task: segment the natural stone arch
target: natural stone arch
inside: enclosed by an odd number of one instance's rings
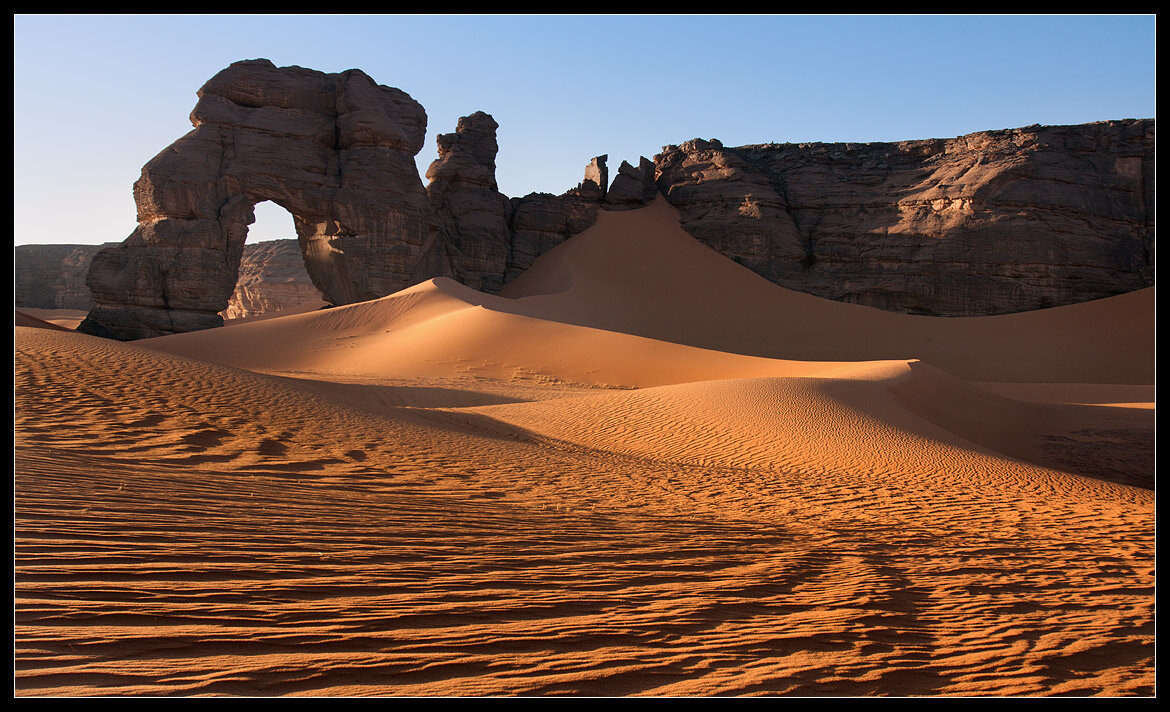
[[[444,249],[413,159],[425,142],[426,111],[403,91],[379,85],[359,70],[327,74],[297,67],[278,68],[265,59],[233,63],[202,86],[191,120],[195,128],[148,162],[134,188],[139,225],[124,242],[95,255],[87,281],[97,304],[80,328],[91,333],[123,339],[136,339],[218,326],[237,279],[248,226],[254,219],[254,205],[268,199],[292,214],[307,272],[327,302],[345,304],[386,296],[432,274],[436,251]]]
[[[253,206],[256,221],[248,226],[248,232],[240,264],[239,275],[227,307],[220,313],[226,325],[231,322],[289,310],[319,307],[324,303],[321,293],[309,277],[296,236],[293,218],[289,212],[271,201],[264,201]]]

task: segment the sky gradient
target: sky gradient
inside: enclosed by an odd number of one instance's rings
[[[697,138],[717,138],[728,145],[774,142],[883,141],[950,137],[987,129],[1155,117],[1155,16],[251,16],[15,15],[14,22],[14,244],[95,243],[123,240],[136,226],[132,187],[144,163],[192,128],[188,118],[201,84],[235,60],[262,58],[332,73],[358,67],[380,83],[402,89],[423,105],[428,115],[427,142],[417,158],[421,175],[436,156],[435,135],[453,131],[459,117],[482,109],[500,123],[497,174],[500,191],[514,197],[537,191],[560,193],[578,183],[591,157],[608,153],[611,177],[621,162],[653,157],[663,146]],[[248,241],[294,236],[287,212],[262,208]]]

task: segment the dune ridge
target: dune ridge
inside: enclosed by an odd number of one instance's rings
[[[214,330],[147,339],[152,348],[198,355],[259,370],[278,370],[302,353],[271,365],[242,351],[249,343],[284,338],[289,345],[305,341],[302,327],[315,331],[305,350],[350,348],[341,341],[377,329],[389,334],[383,350],[422,348],[418,344],[505,360],[497,334],[527,334],[571,352],[593,337],[571,337],[575,326],[726,353],[792,361],[836,362],[919,359],[966,380],[991,382],[1153,384],[1153,323],[1155,288],[1064,307],[990,317],[957,318],[912,316],[826,300],[778,287],[715,252],[682,231],[676,211],[664,200],[636,211],[600,212],[595,226],[539,257],[535,265],[503,290],[500,297],[483,294],[445,278],[437,278],[382,299],[303,315],[300,320],[268,320],[246,332]],[[418,353],[411,357],[385,361],[372,370],[405,369],[422,361],[437,362],[439,355]],[[434,334],[404,333],[400,326],[443,317],[451,320]],[[335,370],[355,371],[364,356],[354,354]],[[398,322],[398,314],[410,314],[408,321]],[[331,340],[319,332],[337,332]]]
[[[961,320],[891,315],[761,285],[678,229],[677,216],[661,203],[640,210],[600,214],[596,226],[546,254],[499,297],[438,277],[381,299],[131,343],[15,325],[15,692],[24,695],[1148,695],[1155,693],[1153,408],[1107,406],[1153,399],[1153,290],[1044,312]]]

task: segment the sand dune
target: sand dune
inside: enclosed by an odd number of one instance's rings
[[[811,373],[847,362],[809,362],[783,361],[718,352],[631,335],[535,318],[503,310],[509,300],[476,292],[445,278],[437,278],[382,299],[296,316],[236,326],[212,332],[198,332],[145,340],[140,344],[159,350],[261,372],[318,377],[372,380],[407,377],[475,377],[510,380],[539,380],[597,386],[640,387],[735,376]]]
[[[1149,409],[1155,408],[1155,388],[1154,384],[1142,385],[1075,383],[1012,383],[978,382],[978,387],[1018,400],[1049,403],[1068,403]]]
[[[283,695],[1148,695],[1154,692],[1154,409],[1106,405],[1152,402],[1153,290],[1044,312],[978,319],[908,317],[814,299],[764,282],[680,232],[668,205],[600,216],[597,226],[552,251],[498,298],[437,278],[382,299],[128,344],[44,328],[15,327],[15,690],[20,695],[172,694]]]
[[[38,312],[53,311],[57,310],[46,310],[16,309],[14,315],[14,326],[37,328],[41,328],[66,331],[76,327],[67,327],[30,313],[34,311]],[[41,316],[49,316],[46,313]]]
[[[636,456],[710,466],[825,473],[836,471],[862,472],[904,485],[926,486],[921,481],[957,477],[969,483],[1009,479],[1021,485],[1038,477],[1047,481],[1052,475],[1021,464],[1026,462],[1153,488],[1153,422],[1145,413],[1120,413],[1108,408],[1075,408],[1023,403],[991,394],[919,362],[868,362],[846,369],[829,369],[819,377],[750,378],[693,383],[551,401],[488,406],[466,409],[521,427],[534,434],[587,447]]]
[[[635,386],[658,385],[704,378],[686,369],[662,378],[645,375],[693,352],[616,336],[620,334],[723,353],[700,357],[730,363],[727,353],[793,361],[922,360],[963,379],[988,382],[1153,384],[1153,289],[1066,307],[993,317],[944,318],[903,315],[823,299],[781,288],[711,250],[681,230],[674,208],[661,201],[641,210],[600,214],[596,226],[549,252],[498,297],[480,293],[441,277],[382,299],[284,319],[232,326],[233,330],[177,335],[148,340],[150,347],[257,370],[371,378],[390,373],[431,375],[476,370],[498,377],[512,368],[545,369],[548,376],[595,384]],[[615,368],[613,352],[646,362],[634,369]]]
[[[1154,288],[1102,300],[1034,312],[979,318],[937,318],[897,314],[862,306],[837,303],[779,287],[701,244],[680,228],[676,211],[662,199],[641,211],[601,213],[596,226],[540,257],[536,265],[503,290],[503,295],[517,299],[515,310],[529,315],[708,348],[767,357],[803,360],[858,360],[921,359],[962,378],[977,380],[1146,384],[1154,382]]]

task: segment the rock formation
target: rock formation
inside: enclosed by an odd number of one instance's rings
[[[605,200],[607,208],[612,210],[635,209],[644,206],[653,200],[659,192],[656,183],[656,167],[654,163],[642,156],[639,167],[635,168],[626,161],[622,161],[617,175],[606,193]]]
[[[696,140],[665,148],[656,158],[659,190],[680,210],[684,228],[700,240],[778,284],[824,297],[904,312],[943,315],[985,315],[1069,304],[1138,289],[1153,284],[1154,120],[1126,120],[1075,126],[1032,127],[978,133],[953,139],[860,144],[774,144],[728,148],[715,141]]]
[[[238,282],[222,317],[234,319],[261,315],[320,300],[321,295],[308,276],[297,240],[285,239],[245,245],[241,260]],[[108,243],[104,245],[20,245],[14,247],[14,307],[90,310],[94,304],[86,279],[92,258],[100,250],[118,243]]]
[[[289,239],[277,239],[245,245],[239,272],[239,278],[227,307],[220,315],[225,319],[239,319],[267,314],[323,300],[321,294],[309,278],[297,240]]]
[[[438,136],[438,157],[428,169],[425,189],[412,158],[423,146],[427,114],[401,90],[381,86],[357,69],[333,75],[254,59],[234,64],[205,83],[191,117],[195,129],[148,162],[134,188],[139,226],[125,241],[94,256],[87,280],[95,305],[81,330],[127,340],[217,326],[236,285],[254,204],[269,199],[292,213],[308,276],[326,301],[339,305],[383,296],[433,276],[449,276],[482,291],[496,292],[544,252],[595,223],[597,211],[639,208],[660,193],[680,211],[684,228],[708,245],[778,284],[825,297],[911,313],[949,315],[996,314],[1072,303],[1146,287],[1153,283],[1154,217],[1154,120],[1132,120],[983,132],[953,139],[861,144],[771,144],[728,148],[713,139],[665,147],[653,162],[622,163],[611,186],[604,154],[592,160],[580,185],[560,196],[539,192],[508,200],[495,184],[496,121],[483,111],[461,118],[454,132]]]
[[[436,243],[431,276],[449,276],[478,290],[495,293],[502,287],[509,248],[510,236],[508,224],[511,208],[508,198],[498,191],[495,174],[495,159],[498,149],[496,138],[497,122],[483,111],[459,119],[456,132],[437,136],[439,157],[429,166],[426,176],[429,182],[426,190],[441,231],[441,243]]]
[[[596,220],[597,211],[606,205],[607,156],[603,155],[593,158],[586,168],[584,178],[578,186],[558,196],[546,193],[532,193],[522,198],[512,198],[512,212],[510,222],[511,244],[503,282],[507,283],[529,268],[537,257],[574,235],[592,226]]]
[[[92,258],[103,247],[98,245],[54,244],[20,245],[14,247],[14,306],[19,307],[90,310],[94,305],[93,299],[85,280]]]
[[[424,145],[426,111],[402,91],[378,85],[358,69],[331,75],[297,67],[278,68],[265,59],[234,63],[203,85],[191,119],[195,129],[148,162],[134,188],[140,226],[119,246],[96,254],[87,278],[96,306],[80,329],[89,333],[130,339],[218,326],[236,282],[248,224],[254,221],[253,205],[271,199],[292,214],[308,273],[328,301],[341,304],[376,298],[415,283],[419,264],[439,235],[413,157]]]
[[[586,170],[584,178],[576,192],[583,197],[595,197],[599,200],[604,200],[609,184],[608,180],[607,155],[602,155],[592,159]]]

